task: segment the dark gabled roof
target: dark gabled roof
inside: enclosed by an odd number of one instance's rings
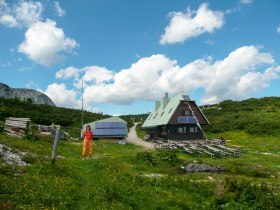
[[[161,103],[159,107],[157,109],[155,108],[150,114],[145,121],[142,126],[143,128],[148,127],[153,127],[161,125],[167,125],[174,113],[177,108],[181,102],[182,101],[192,102],[194,100],[191,100],[189,96],[183,93],[181,93],[171,98],[165,107],[163,107],[163,103]],[[202,111],[200,110],[198,106],[197,105],[198,109],[199,110],[208,123],[209,123],[207,119],[204,115]]]

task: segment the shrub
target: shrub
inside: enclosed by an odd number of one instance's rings
[[[165,162],[174,163],[178,163],[179,161],[179,159],[177,155],[176,151],[170,150],[172,151],[168,150],[163,150],[165,151],[160,151],[158,154],[158,159]]]
[[[231,179],[227,178],[224,182],[225,192],[221,195],[216,197],[213,202],[213,206],[217,209],[280,209],[280,200],[277,194],[277,189],[271,189],[266,183],[258,184],[254,184],[247,180],[243,180]]]
[[[153,157],[151,152],[145,151],[146,152],[141,152],[136,154],[136,159],[143,162],[146,162],[152,165],[156,165],[156,162],[154,157]]]

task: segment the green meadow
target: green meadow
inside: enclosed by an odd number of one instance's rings
[[[243,154],[239,157],[233,158],[227,157],[211,159],[207,156],[189,155],[181,151],[150,151],[134,145],[120,145],[95,141],[93,146],[94,150],[94,159],[82,161],[81,156],[82,142],[72,143],[61,141],[58,148],[58,158],[55,165],[51,164],[50,158],[52,147],[52,140],[47,138],[34,140],[20,139],[0,135],[0,143],[13,148],[13,152],[27,152],[23,160],[31,165],[24,167],[18,167],[14,169],[8,165],[4,164],[3,158],[0,158],[0,207],[4,209],[276,209],[280,209],[279,184],[279,137],[258,137],[250,135],[245,132],[227,132],[222,134],[229,139],[228,145],[236,145],[243,146]],[[222,173],[182,173],[181,167],[192,162],[223,166],[227,170]]]

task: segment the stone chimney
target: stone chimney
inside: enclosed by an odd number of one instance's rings
[[[156,100],[158,101],[155,101],[155,110],[157,110],[160,106],[161,105],[160,101]]]
[[[163,110],[165,108],[169,101],[168,92],[166,92],[164,97],[163,98]]]

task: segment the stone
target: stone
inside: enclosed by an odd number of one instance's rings
[[[4,145],[0,144],[0,156],[3,156],[3,158],[7,164],[11,165],[14,169],[17,166],[26,166],[27,164],[28,163],[24,162],[18,154],[12,152],[12,149]]]
[[[184,167],[184,171],[189,173],[192,172],[224,172],[225,170],[225,169],[219,166],[212,166],[204,164],[197,164],[192,163],[188,164],[188,165]]]

